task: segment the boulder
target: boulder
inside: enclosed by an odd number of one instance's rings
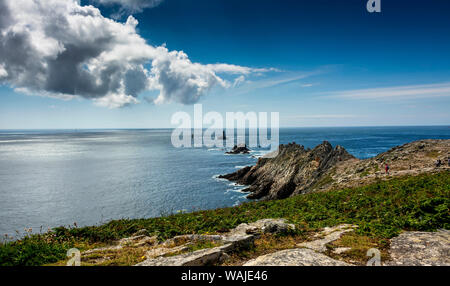
[[[261,256],[255,259],[249,261],[242,266],[350,266],[350,264],[337,260],[331,258],[323,254],[314,251],[310,249],[305,249],[300,248],[298,249],[290,249],[284,250],[269,254]]]
[[[292,224],[288,224],[285,219],[262,219],[255,222],[248,224],[245,223],[241,224],[231,231],[231,233],[251,234],[266,233],[271,233],[275,234],[280,233],[286,233],[290,231],[295,230],[295,226]]]

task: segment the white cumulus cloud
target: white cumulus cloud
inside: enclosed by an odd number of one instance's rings
[[[0,78],[5,77],[8,75],[8,74],[4,66],[5,65],[0,65]]]
[[[143,91],[154,90],[160,91],[154,103],[178,102],[184,104],[191,104],[196,102],[215,86],[226,88],[232,86],[234,79],[254,73],[276,71],[272,69],[258,69],[226,64],[203,64],[192,62],[184,51],[170,51],[164,46],[156,47],[148,44],[136,31],[138,21],[131,16],[123,23],[102,16],[100,10],[92,6],[81,6],[77,0],[52,0],[40,1],[18,0],[0,0],[0,84],[7,84],[19,90],[29,93],[66,99],[76,97],[81,97],[94,100],[96,104],[114,108],[139,103],[138,97]],[[113,0],[117,2],[125,2],[134,7],[139,7],[137,3],[142,1],[127,1]],[[228,74],[227,80],[221,77]]]

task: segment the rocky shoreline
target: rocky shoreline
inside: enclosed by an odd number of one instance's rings
[[[330,143],[326,141],[312,149],[307,149],[303,146],[293,143],[279,146],[279,154],[274,158],[260,158],[255,166],[242,168],[236,172],[218,177],[248,186],[243,192],[249,192],[248,198],[265,200],[286,198],[295,195],[341,188],[358,186],[368,184],[380,179],[406,175],[415,175],[437,171],[449,168],[448,164],[443,164],[439,167],[435,166],[436,159],[446,163],[450,155],[450,140],[421,140],[395,147],[375,157],[363,160],[357,159],[340,146],[333,147]],[[389,175],[385,170],[385,164],[389,165]]]

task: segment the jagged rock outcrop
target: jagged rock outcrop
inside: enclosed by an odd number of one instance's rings
[[[331,144],[326,141],[311,150],[306,149],[302,146],[294,143],[286,145],[280,145],[278,155],[274,158],[260,158],[255,166],[242,169],[234,173],[222,176],[220,177],[246,185],[250,186],[245,190],[251,193],[248,197],[254,199],[279,199],[288,197],[294,194],[307,193],[322,180],[330,169],[340,162],[355,158],[339,145],[333,148]]]
[[[233,154],[231,155],[240,154],[248,154],[251,150],[247,148],[246,144],[238,144],[240,145],[235,145],[231,151],[226,152],[226,154]]]
[[[280,145],[278,155],[273,158],[260,158],[255,166],[243,168],[232,174],[219,176],[249,187],[243,191],[249,191],[248,199],[281,199],[294,195],[312,192],[365,185],[372,183],[378,179],[386,179],[394,176],[413,175],[424,173],[437,172],[450,169],[447,163],[450,156],[450,140],[422,140],[395,147],[375,157],[364,160],[360,160],[352,156],[341,146],[332,147],[330,143],[326,141],[311,150],[296,144]],[[439,158],[444,164],[438,168],[434,164]],[[386,163],[390,168],[390,174],[385,174],[385,168]]]

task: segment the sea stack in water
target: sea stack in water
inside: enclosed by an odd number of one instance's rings
[[[225,153],[228,154],[248,154],[250,151],[251,150],[247,148],[246,144],[238,144],[240,145],[235,145],[231,151]]]

